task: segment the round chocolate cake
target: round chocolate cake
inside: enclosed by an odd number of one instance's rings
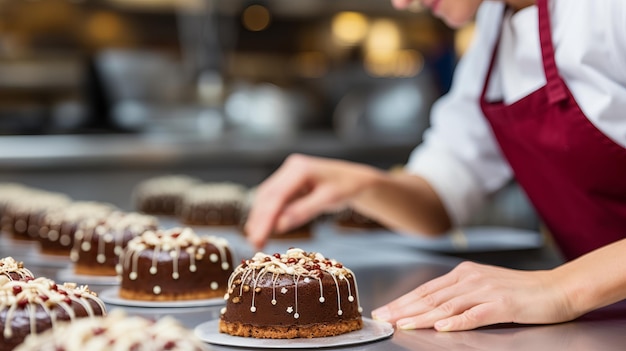
[[[84,202],[74,202],[66,206],[49,211],[43,215],[40,222],[39,237],[41,251],[46,254],[67,256],[69,254],[74,242],[74,235],[80,223],[84,220],[102,218],[106,216],[116,208],[112,205],[103,203],[86,201]]]
[[[300,249],[289,249],[285,254],[272,254],[258,253],[251,259],[243,261],[235,270],[228,281],[227,306],[222,310],[220,322],[220,332],[236,336],[279,339],[324,337],[342,334],[362,328],[361,308],[359,304],[357,283],[353,272],[335,260],[326,258],[319,253],[308,253]]]
[[[28,269],[24,267],[23,262],[17,262],[14,258],[10,257],[7,257],[0,259],[0,286],[10,281],[32,279],[34,278],[32,272]]]
[[[18,197],[12,198],[10,202],[6,204],[2,214],[2,225],[3,229],[11,233],[14,239],[23,240],[37,240],[39,234],[41,219],[47,212],[68,206],[71,202],[70,198],[62,194],[54,193],[31,189],[27,189]]]
[[[340,227],[360,229],[381,229],[385,227],[377,221],[362,214],[350,208],[347,208],[343,210],[338,212],[333,215],[335,223]]]
[[[38,335],[31,335],[14,351],[108,351],[112,350],[153,351],[209,351],[208,347],[191,332],[183,327],[179,322],[170,317],[163,317],[156,321],[137,316],[128,316],[122,309],[112,310],[108,316],[93,318],[77,323],[62,323],[55,328]]]
[[[246,194],[246,190],[244,186],[233,183],[223,182],[225,183],[207,183],[193,187],[186,191],[183,197],[180,216],[182,222],[189,225],[224,226],[237,226],[241,221],[241,213]]]
[[[138,211],[148,214],[173,216],[178,214],[184,192],[195,185],[201,182],[197,179],[183,175],[166,175],[145,180],[141,182],[135,187],[133,195],[135,205]]]
[[[46,278],[38,278],[33,280],[17,281],[10,281],[0,286],[0,327],[2,331],[0,338],[0,351],[12,350],[25,339],[26,335],[39,333],[55,327],[58,322],[86,317],[105,315],[106,311],[103,302],[85,286],[78,287],[74,284],[68,283],[59,286],[53,281]]]
[[[231,250],[226,239],[209,236],[198,236],[191,228],[175,228],[167,230],[148,231],[130,241],[120,256],[117,272],[121,276],[120,297],[133,300],[162,301],[204,299],[222,296],[226,292],[228,278],[232,272],[233,262]]]
[[[74,264],[74,273],[83,275],[106,276],[117,276],[116,267],[119,261],[119,256],[129,241],[147,231],[153,231],[157,229],[159,223],[156,217],[134,213],[128,213],[116,211],[103,218],[92,218],[82,221],[75,232],[74,243],[70,255],[71,260]]]

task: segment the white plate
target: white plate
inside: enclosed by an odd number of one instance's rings
[[[74,273],[74,267],[69,267],[59,271],[57,274],[57,280],[64,282],[73,282],[78,284],[89,285],[119,285],[119,280],[117,276],[105,276],[83,275]]]
[[[108,304],[129,307],[151,307],[166,308],[189,307],[193,307],[216,306],[225,304],[225,300],[221,297],[209,299],[188,300],[174,301],[153,301],[131,300],[119,297],[119,287],[107,289],[102,291],[99,295],[102,301]]]
[[[362,318],[363,322],[363,329],[336,336],[315,338],[277,339],[263,339],[248,337],[243,337],[233,336],[219,332],[219,319],[212,320],[199,325],[194,329],[194,333],[203,341],[209,343],[218,345],[251,348],[263,348],[276,349],[299,348],[305,349],[312,348],[322,348],[344,346],[365,343],[383,339],[391,336],[394,332],[393,326],[386,322],[377,321],[367,318]]]

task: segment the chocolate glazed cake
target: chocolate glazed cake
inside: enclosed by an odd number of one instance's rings
[[[104,218],[92,218],[81,222],[75,233],[74,245],[69,256],[74,263],[74,272],[77,274],[97,276],[117,276],[116,267],[119,261],[119,256],[130,240],[149,230],[153,231],[157,229],[159,223],[156,217],[134,213],[128,213],[117,211]]]
[[[327,259],[319,253],[310,253],[294,248],[283,254],[268,255],[264,253],[257,253],[252,259],[243,261],[235,270],[229,280],[229,289],[225,297],[227,304],[221,313],[220,332],[236,336],[279,339],[324,337],[342,334],[362,328],[361,308],[359,304],[357,283],[353,272],[335,260]]]
[[[33,279],[34,277],[32,273],[29,269],[25,268],[22,262],[17,261],[11,257],[7,257],[0,259],[0,286],[7,282],[17,280],[19,281],[29,279]]]
[[[75,320],[79,318],[105,315],[106,311],[103,302],[85,286],[77,288],[75,284],[67,283],[61,286],[46,278],[38,278],[33,280],[7,282],[0,286],[0,327],[2,331],[0,335],[0,351],[7,351],[12,350],[25,339],[26,335],[40,333],[54,327],[61,321]]]
[[[163,301],[204,299],[222,296],[226,291],[228,278],[232,272],[232,253],[225,239],[209,236],[198,236],[191,228],[174,228],[169,230],[148,231],[130,241],[120,256],[120,262],[117,266],[118,273],[121,277],[120,297],[133,300]]]

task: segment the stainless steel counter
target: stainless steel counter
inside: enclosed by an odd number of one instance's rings
[[[330,223],[325,222],[317,225],[314,238],[289,241],[272,239],[265,251],[269,253],[285,251],[289,247],[299,247],[306,250],[323,252],[327,257],[337,258],[354,271],[358,281],[361,304],[364,310],[364,316],[369,316],[373,309],[411,290],[421,283],[446,273],[467,256],[475,260],[523,269],[549,268],[559,263],[558,256],[549,245],[545,245],[540,235],[532,232],[512,231],[505,228],[479,228],[469,229],[460,234],[454,233],[437,240],[414,239],[383,231],[340,230]],[[573,322],[546,326],[498,325],[465,332],[439,333],[432,330],[396,331],[392,337],[383,340],[339,348],[343,350],[435,350],[623,350],[626,340],[626,303],[620,303],[589,314]],[[178,319],[188,328],[193,328],[200,324],[218,317],[221,306],[174,308],[148,308],[131,307],[108,304],[108,309],[123,308],[129,313],[154,318],[170,315]],[[35,272],[51,275],[67,266],[67,261],[59,260],[45,262],[40,259],[34,260],[32,248],[14,246],[4,237],[0,253],[16,255],[35,265]],[[253,251],[238,232],[234,230],[195,227],[196,231],[202,234],[220,235],[228,239],[236,251],[237,258],[249,256]],[[111,285],[97,285],[90,285],[93,290],[99,292],[110,289]],[[212,345],[214,350],[242,350],[238,348]],[[165,220],[164,226],[169,227],[178,225],[177,221]],[[498,236],[510,239],[499,241]],[[493,235],[494,241],[485,240]],[[465,235],[461,241],[458,235]],[[321,347],[324,341],[320,339]]]

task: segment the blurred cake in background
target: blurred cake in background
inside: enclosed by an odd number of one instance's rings
[[[138,211],[146,214],[174,216],[178,214],[182,200],[183,195],[189,188],[200,183],[199,179],[183,175],[167,175],[152,178],[142,181],[136,186],[133,192],[133,200]]]
[[[131,300],[160,301],[190,300],[214,298],[223,296],[227,289],[227,282],[233,268],[233,255],[228,243],[225,239],[211,236],[199,236],[190,228],[175,228],[166,230],[147,231],[131,240],[121,254],[117,268],[117,274],[121,276],[120,297]]]
[[[375,220],[360,213],[350,208],[347,208],[340,211],[331,214],[332,221],[339,227],[359,229],[380,229],[385,227]]]
[[[82,275],[107,276],[116,276],[116,266],[119,261],[119,256],[130,240],[148,231],[155,231],[160,223],[156,217],[137,213],[130,213],[115,211],[103,217],[90,218],[81,222],[75,233],[73,246],[71,250],[70,257],[74,265],[74,273]]]
[[[237,226],[241,223],[242,209],[246,198],[247,190],[243,185],[230,182],[216,182],[214,183],[206,183],[194,186],[186,191],[183,198],[180,215],[180,219],[183,223],[188,225],[209,226]]]
[[[110,204],[86,201],[72,202],[66,206],[52,209],[44,214],[41,218],[38,239],[40,243],[41,252],[47,254],[67,256],[72,248],[74,243],[74,235],[81,222],[92,219],[95,220],[107,216],[117,208]]]
[[[99,351],[120,350],[145,351],[209,351],[209,347],[172,317],[166,316],[155,321],[139,316],[130,316],[120,309],[116,309],[105,317],[98,317],[85,320],[78,323],[63,323],[53,329],[38,335],[29,335],[24,342],[15,351]]]
[[[12,234],[13,238],[19,240],[37,240],[42,219],[46,213],[69,206],[72,201],[68,196],[60,193],[44,191],[36,189],[27,189],[22,192],[12,197],[5,205],[2,215],[2,226],[4,230]]]

